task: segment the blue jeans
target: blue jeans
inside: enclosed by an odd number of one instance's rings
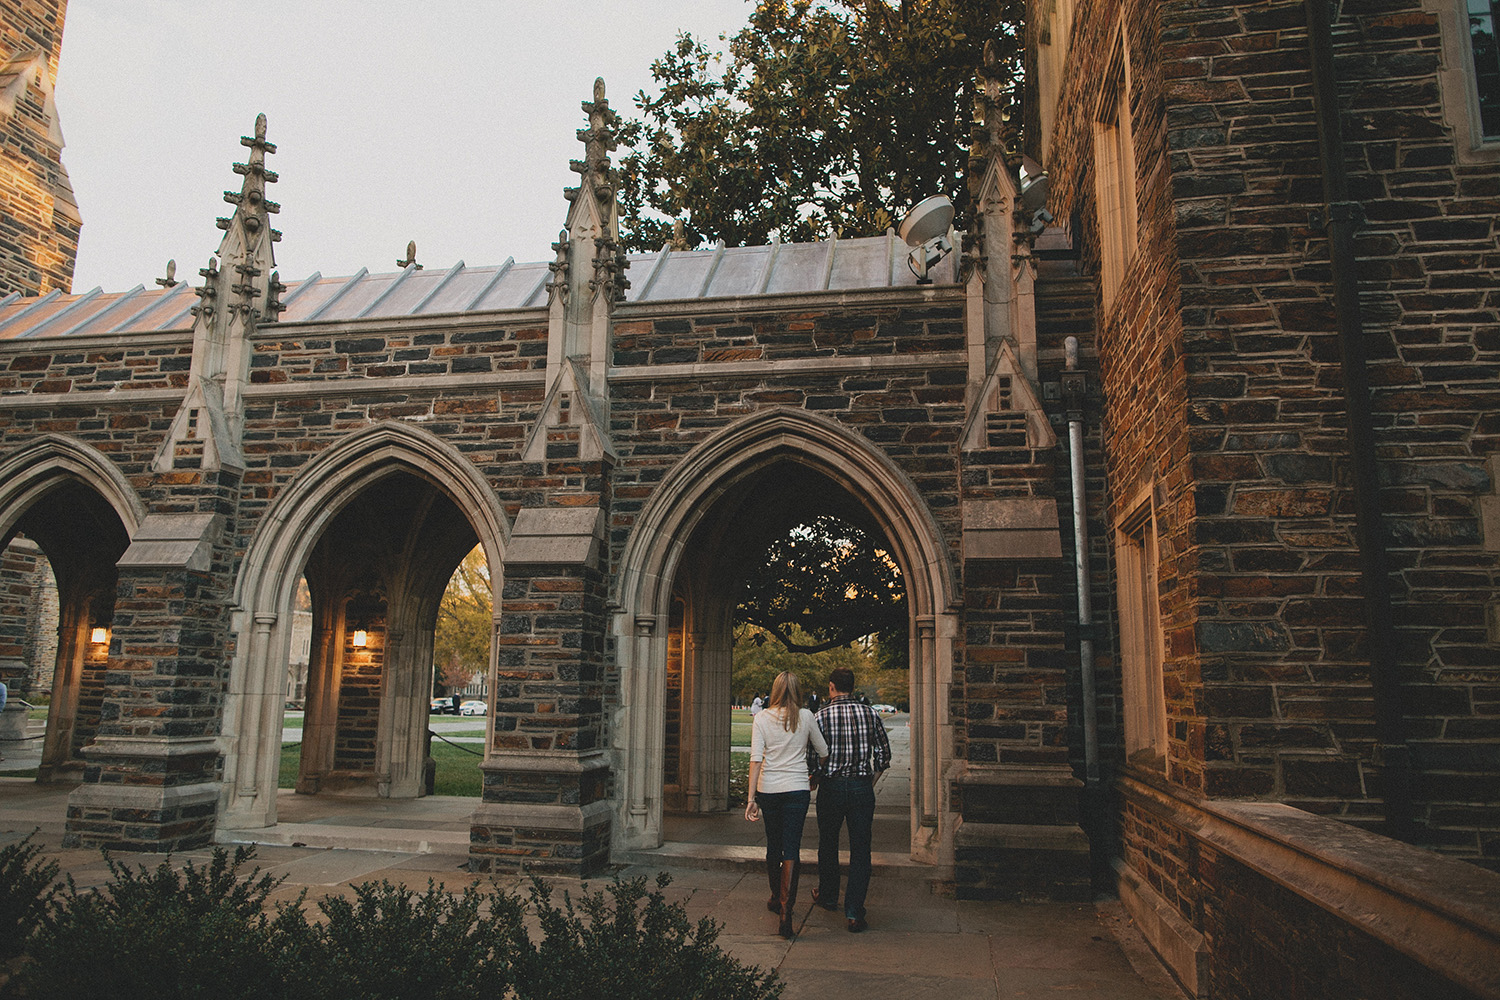
[[[871,848],[875,798],[872,778],[823,778],[818,789],[817,816],[819,832],[819,899],[830,903],[837,900],[840,880],[839,847],[841,827],[848,823],[850,854],[849,873],[844,906],[847,919],[862,919],[866,916],[865,901],[871,876]]]
[[[776,793],[757,792],[756,799],[762,812],[767,840],[766,859],[768,863],[777,864],[783,861],[799,861],[801,839],[806,817],[811,801],[810,791],[805,790]]]

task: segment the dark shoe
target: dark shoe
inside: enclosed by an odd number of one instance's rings
[[[850,933],[860,933],[866,930],[869,926],[864,918],[856,918],[854,919],[849,919],[847,923],[847,928]]]
[[[780,919],[778,933],[784,938],[791,940],[794,936],[794,917],[797,862],[783,861],[780,867]]]
[[[820,887],[814,887],[811,893],[813,902],[818,906],[829,911],[837,911],[839,908],[836,898],[832,898],[826,901],[821,899]]]

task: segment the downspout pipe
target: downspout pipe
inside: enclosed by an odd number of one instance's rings
[[[1068,337],[1065,342],[1067,366],[1060,381],[1068,420],[1072,508],[1075,545],[1074,556],[1077,592],[1085,768],[1085,811],[1091,838],[1096,832],[1093,821],[1101,806],[1094,643],[1088,550],[1089,546],[1084,466],[1084,408],[1087,392],[1085,373],[1079,369],[1079,345],[1076,337]]]
[[[1381,770],[1387,834],[1408,841],[1413,835],[1411,766],[1396,659],[1396,636],[1393,624],[1389,560],[1385,542],[1362,318],[1360,311],[1355,231],[1363,213],[1358,203],[1350,200],[1341,132],[1332,32],[1334,8],[1330,0],[1304,0],[1325,206],[1322,222],[1328,241],[1339,353],[1346,407],[1346,448],[1355,508],[1355,529],[1366,618],[1366,644],[1376,721],[1375,763]]]

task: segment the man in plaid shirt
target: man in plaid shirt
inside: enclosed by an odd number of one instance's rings
[[[856,934],[867,928],[864,904],[871,875],[871,842],[875,805],[874,782],[892,763],[888,738],[878,714],[853,697],[854,677],[852,670],[840,667],[830,674],[829,700],[819,711],[816,719],[831,752],[818,768],[817,814],[819,833],[819,886],[813,890],[814,901],[826,909],[836,911],[840,879],[839,846],[841,828],[846,822],[849,830],[850,860],[844,907],[848,930]]]

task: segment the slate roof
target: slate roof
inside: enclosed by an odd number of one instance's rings
[[[664,250],[629,256],[627,302],[637,303],[911,286],[917,283],[907,264],[908,247],[891,232],[884,236],[813,243],[680,251]],[[467,267],[462,261],[445,270],[408,268],[390,273],[327,277],[317,273],[286,285],[281,324],[399,318],[544,307],[547,303],[548,263],[507,261],[497,266]],[[0,340],[184,331],[192,328],[191,308],[198,301],[189,283],[182,282],[169,289],[138,286],[126,292],[105,293],[99,288],[71,296],[55,291],[39,298],[11,295],[0,300]],[[931,270],[935,284],[956,284],[958,255],[955,251]]]

